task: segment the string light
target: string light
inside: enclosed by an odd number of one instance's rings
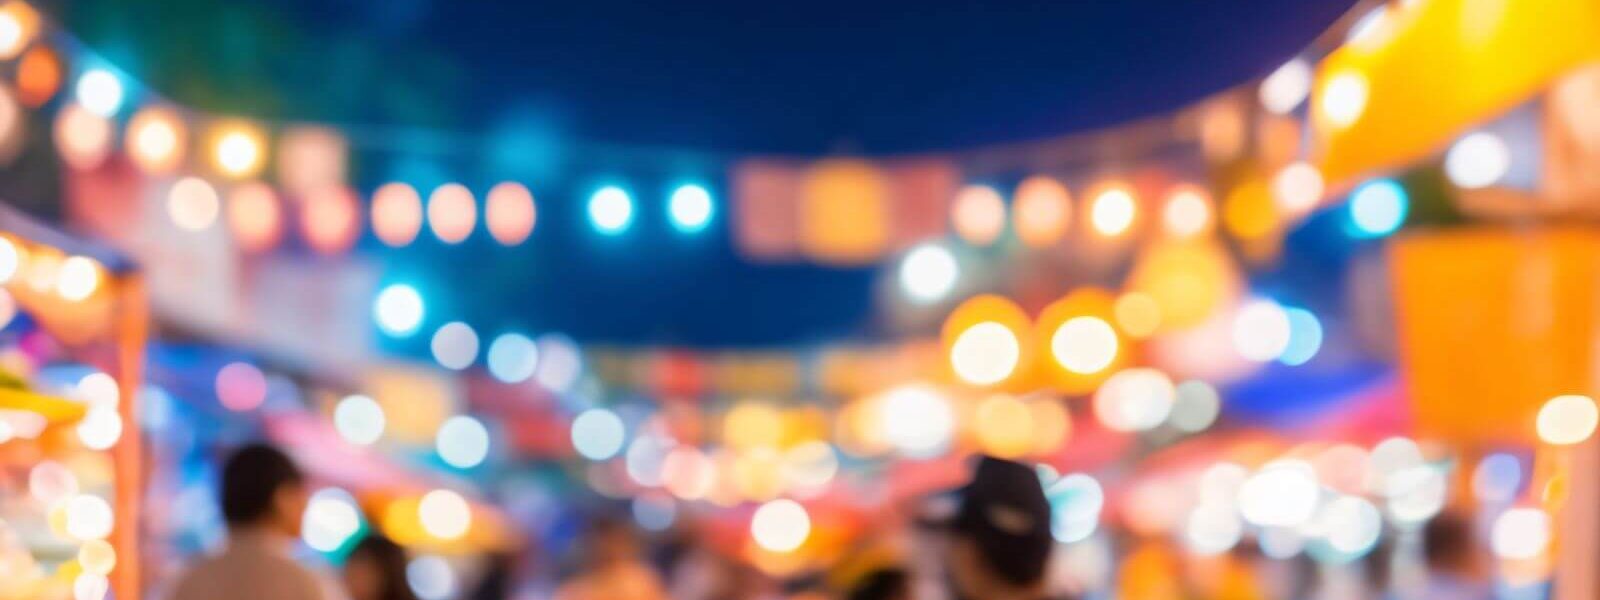
[[[607,186],[599,189],[589,199],[587,209],[589,219],[596,231],[604,235],[617,235],[626,231],[631,224],[633,217],[633,201],[625,190],[615,186]]]
[[[210,228],[216,221],[220,212],[220,202],[215,188],[205,181],[195,177],[186,177],[175,182],[167,196],[167,212],[172,222],[180,229],[197,232]]]
[[[503,246],[515,246],[526,240],[535,227],[537,213],[533,196],[525,186],[514,182],[503,182],[491,188],[487,195],[485,211],[485,222],[492,237]]]
[[[424,219],[422,202],[420,196],[414,188],[404,183],[394,182],[382,185],[373,193],[371,211],[372,229],[381,242],[390,247],[403,247],[413,242],[419,234]]]
[[[235,242],[246,252],[263,252],[276,246],[282,238],[284,217],[276,193],[270,185],[257,181],[252,181],[234,187],[228,194],[227,221]]]
[[[218,128],[213,134],[213,154],[212,158],[214,165],[222,174],[235,178],[245,178],[257,174],[261,169],[265,161],[264,143],[262,134],[252,126],[241,124],[232,124]]]
[[[477,209],[472,193],[463,185],[455,183],[449,183],[436,188],[429,196],[427,207],[427,217],[429,225],[437,239],[447,244],[459,244],[470,236],[476,225]]]
[[[187,133],[183,123],[172,109],[160,106],[153,106],[141,110],[130,120],[125,141],[127,151],[137,165],[147,173],[162,174],[171,172],[180,166],[184,157],[184,140]]]
[[[1136,219],[1137,207],[1131,192],[1120,185],[1109,185],[1093,197],[1091,208],[1091,222],[1095,231],[1106,237],[1117,237],[1127,232]]]
[[[957,235],[970,244],[976,246],[987,246],[994,243],[1004,230],[1006,215],[1004,202],[998,191],[991,187],[983,185],[968,185],[959,191],[952,205],[951,219]]]
[[[1036,248],[1045,247],[1058,242],[1067,231],[1070,214],[1070,200],[1067,188],[1054,179],[1043,176],[1034,176],[1026,179],[1020,183],[1015,193],[1013,211],[1013,226],[1019,240],[1025,245]]]
[[[700,185],[688,184],[676,188],[670,198],[668,208],[669,217],[674,228],[683,233],[695,233],[704,230],[712,219],[714,208],[709,191]]]
[[[326,185],[315,189],[303,199],[301,207],[301,227],[305,241],[313,250],[325,255],[336,255],[351,248],[359,235],[362,220],[355,192],[342,185]]]

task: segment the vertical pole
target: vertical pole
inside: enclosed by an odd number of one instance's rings
[[[1556,559],[1552,599],[1557,600],[1590,600],[1600,597],[1600,578],[1596,575],[1600,567],[1600,436],[1591,436],[1586,442],[1562,450],[1569,452],[1568,495],[1555,517],[1555,528],[1559,554]]]
[[[138,272],[121,276],[117,289],[114,330],[115,358],[115,372],[120,394],[119,414],[124,424],[124,433],[112,451],[115,499],[114,503],[115,525],[111,541],[117,555],[117,564],[110,576],[112,592],[117,600],[139,600],[143,595],[140,560],[141,501],[144,489],[144,449],[138,407],[140,396],[148,321],[142,276]]]

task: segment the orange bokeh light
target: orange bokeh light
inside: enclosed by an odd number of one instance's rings
[[[40,46],[27,51],[22,57],[17,66],[17,84],[19,99],[28,107],[38,107],[49,101],[59,89],[62,79],[62,65],[58,54],[46,47]]]
[[[149,173],[169,173],[181,166],[185,153],[186,129],[184,123],[172,109],[159,106],[153,106],[139,111],[129,122],[124,143],[126,151],[139,167]]]
[[[385,244],[391,247],[403,247],[413,242],[419,233],[424,219],[423,205],[420,196],[414,188],[404,183],[392,182],[379,187],[372,196],[371,217],[371,226],[377,237]]]
[[[1130,361],[1130,339],[1117,327],[1100,327],[1101,336],[1090,335],[1077,338],[1063,336],[1072,333],[1072,328],[1063,329],[1069,322],[1082,323],[1074,320],[1083,316],[1095,319],[1094,324],[1109,326],[1116,322],[1114,316],[1115,294],[1099,288],[1080,288],[1047,306],[1038,317],[1031,339],[1032,344],[1049,357],[1044,362],[1055,387],[1066,394],[1084,394],[1092,391],[1103,381]],[[1078,366],[1077,362],[1093,363],[1089,369]]]
[[[233,188],[228,194],[227,217],[229,228],[240,248],[248,252],[261,252],[275,247],[281,239],[283,228],[283,215],[276,194],[270,186],[261,182],[247,182]]]
[[[512,246],[522,243],[531,234],[536,222],[536,208],[533,196],[525,186],[514,182],[504,182],[492,187],[486,198],[485,219],[487,227],[492,237],[502,245]]]
[[[361,221],[358,203],[355,193],[346,187],[337,185],[320,187],[307,196],[301,207],[301,229],[307,243],[314,250],[323,254],[337,254],[348,250],[355,242],[359,234]]]
[[[951,218],[955,232],[966,242],[975,246],[988,246],[998,240],[1005,227],[1006,211],[1003,200],[997,191],[986,185],[969,185],[959,191],[952,205]]]
[[[470,236],[476,225],[477,210],[473,194],[462,184],[450,183],[435,189],[429,198],[427,206],[427,217],[429,225],[438,239],[448,244],[458,244]]]
[[[1033,247],[1045,247],[1060,241],[1067,231],[1071,215],[1070,196],[1066,187],[1056,180],[1046,176],[1033,176],[1022,181],[1015,192],[1013,211],[1013,226],[1021,243]]]
[[[1029,341],[1030,321],[1027,315],[1015,302],[997,295],[980,295],[963,302],[946,318],[941,335],[947,364],[958,380],[978,386],[992,386],[1020,380],[1031,364],[1034,352]]]
[[[79,170],[90,170],[100,166],[110,153],[114,134],[112,123],[107,119],[91,112],[74,102],[63,108],[55,120],[54,140],[63,159],[69,166]]]

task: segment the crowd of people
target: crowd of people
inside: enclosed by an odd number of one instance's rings
[[[899,600],[1045,600],[1087,598],[1234,600],[1285,598],[1321,600],[1472,600],[1491,597],[1490,586],[1479,576],[1468,522],[1448,513],[1434,520],[1417,540],[1425,550],[1411,570],[1396,570],[1404,561],[1390,544],[1380,545],[1360,561],[1331,569],[1304,556],[1271,561],[1249,542],[1220,555],[1198,556],[1183,552],[1172,539],[1141,539],[1125,532],[1111,532],[1118,550],[1099,584],[1061,570],[1061,547],[1051,534],[1052,511],[1035,468],[1016,462],[986,457],[978,460],[968,485],[919,508],[909,520],[859,544],[862,550],[840,558],[828,571],[778,577],[717,552],[687,531],[647,546],[629,523],[599,515],[590,520],[572,552],[552,557],[536,568],[547,582],[518,584],[518,562],[505,555],[491,560],[465,599],[532,598],[559,600]],[[378,534],[368,534],[345,557],[341,578],[297,561],[294,549],[309,494],[306,478],[285,453],[265,445],[240,448],[227,459],[221,473],[219,500],[229,536],[220,551],[194,561],[169,588],[168,597],[178,600],[225,598],[241,600],[418,600],[407,577],[408,550]]]

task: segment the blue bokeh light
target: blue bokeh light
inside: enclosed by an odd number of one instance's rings
[[[1409,198],[1404,188],[1391,179],[1380,179],[1364,183],[1352,193],[1349,203],[1351,222],[1357,235],[1362,237],[1375,238],[1387,236],[1397,230],[1404,222],[1409,211]]]
[[[669,201],[669,215],[671,223],[676,230],[683,233],[696,233],[705,229],[712,219],[715,210],[709,191],[703,186],[692,184],[679,186],[672,194]]]
[[[598,190],[590,197],[587,207],[589,220],[597,232],[606,235],[618,235],[626,231],[632,223],[634,210],[632,198],[624,189],[614,186],[606,186]]]

